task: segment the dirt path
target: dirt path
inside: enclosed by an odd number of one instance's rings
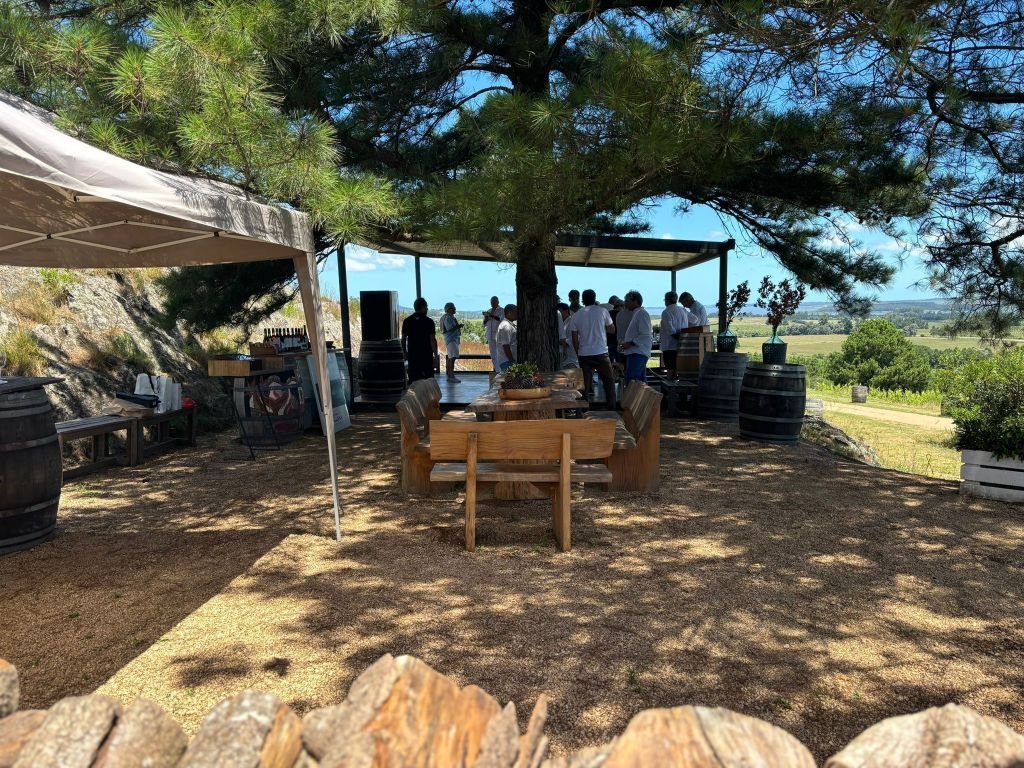
[[[826,411],[832,410],[841,413],[859,415],[869,418],[903,424],[938,429],[952,429],[954,425],[951,418],[876,408],[857,404],[846,404],[823,401]]]

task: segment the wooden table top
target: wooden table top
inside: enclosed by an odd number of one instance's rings
[[[505,400],[501,398],[497,388],[493,388],[476,398],[467,406],[467,410],[477,413],[548,411],[571,409],[585,409],[589,407],[589,403],[581,397],[579,391],[572,389],[554,389],[549,397],[527,400]]]
[[[40,388],[47,385],[63,382],[64,378],[46,377],[25,377],[3,376],[0,385],[0,394],[5,394],[30,390]]]

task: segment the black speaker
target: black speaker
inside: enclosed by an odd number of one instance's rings
[[[360,291],[360,312],[362,335],[362,339],[366,341],[385,341],[398,338],[400,334],[399,323],[398,291]]]

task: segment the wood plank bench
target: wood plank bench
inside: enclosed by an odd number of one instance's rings
[[[553,495],[552,519],[555,539],[562,552],[571,550],[571,484],[575,482],[609,484],[612,480],[612,472],[602,464],[579,464],[576,460],[606,459],[612,454],[615,423],[607,420],[547,420],[469,423],[440,421],[431,425],[430,455],[435,464],[430,473],[430,480],[466,483],[465,548],[474,552],[477,493],[479,483],[524,482],[550,487]],[[516,461],[537,461],[541,463],[510,463]]]
[[[192,447],[196,445],[197,426],[195,417],[196,408],[169,411],[145,416],[135,419],[137,426],[137,463],[142,464],[148,455],[163,452],[174,446],[183,445]],[[184,419],[185,425],[184,435],[176,436],[172,435],[170,430],[171,422],[180,419]],[[153,442],[146,444],[146,429],[152,429]]]
[[[115,464],[134,466],[138,461],[137,439],[138,435],[134,418],[112,415],[101,415],[56,423],[56,427],[62,451],[65,443],[72,440],[91,438],[92,443],[91,460],[64,471],[64,479],[70,479],[95,472]],[[126,450],[123,456],[111,454],[110,435],[122,430],[126,432]]]
[[[621,419],[609,413],[587,414],[587,420],[614,420],[616,428],[614,449],[607,462],[613,478],[609,486],[610,491],[635,491],[651,493],[656,492],[659,486],[660,470],[660,409],[663,396],[652,388],[640,382],[632,382],[623,397],[624,412]]]

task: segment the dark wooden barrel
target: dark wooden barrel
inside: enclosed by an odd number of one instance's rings
[[[406,374],[400,338],[382,341],[362,341],[358,361],[358,380],[361,398],[365,402],[398,402],[406,388]]]
[[[55,530],[62,484],[62,459],[52,406],[42,386],[61,380],[44,378],[14,378],[0,385],[0,554],[33,546],[52,536]]]
[[[715,352],[706,354],[700,372],[698,383],[698,410],[702,417],[712,419],[735,420],[738,412],[740,392],[749,357],[746,353]]]
[[[785,443],[798,441],[802,427],[806,401],[806,382],[805,369],[803,365],[749,363],[743,378],[739,401],[739,420],[740,434],[745,438]]]

